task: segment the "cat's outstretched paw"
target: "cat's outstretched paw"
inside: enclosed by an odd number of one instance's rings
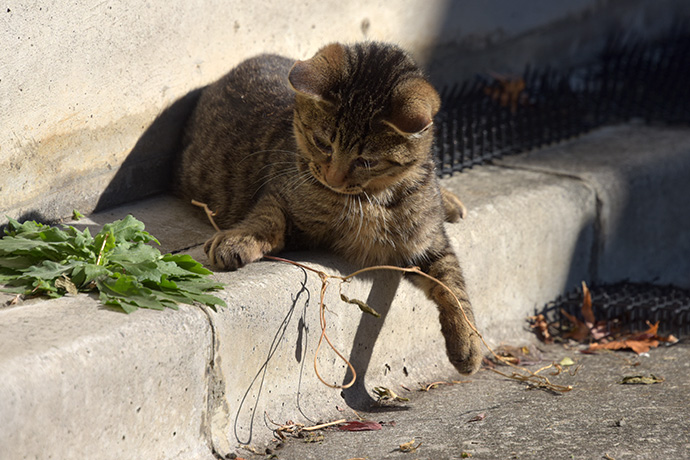
[[[477,371],[481,365],[483,357],[481,346],[481,342],[478,335],[473,332],[467,337],[463,337],[453,341],[451,344],[447,338],[446,344],[449,360],[461,374],[471,374]]]
[[[245,265],[260,259],[270,250],[268,243],[264,242],[252,235],[248,235],[237,230],[230,230],[220,231],[205,243],[204,250],[208,257],[212,265],[218,268],[228,270],[235,270]]]

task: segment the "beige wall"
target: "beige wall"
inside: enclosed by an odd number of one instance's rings
[[[83,212],[165,189],[168,180],[165,173],[179,128],[190,105],[184,102],[167,112],[162,111],[187,93],[219,77],[242,59],[260,52],[274,52],[305,59],[326,42],[371,39],[394,41],[412,50],[422,62],[441,60],[446,64],[431,66],[446,74],[468,71],[449,57],[449,50],[461,50],[474,61],[483,53],[494,56],[498,48],[561,22],[580,23],[611,9],[609,4],[623,5],[632,20],[644,21],[647,13],[637,13],[641,6],[655,2],[575,0],[569,2],[480,0],[451,2],[435,0],[369,1],[316,0],[298,1],[168,0],[164,2],[130,2],[125,0],[80,2],[26,0],[7,3],[0,11],[0,131],[0,214],[15,217],[37,214],[47,218],[65,217],[75,208]]]

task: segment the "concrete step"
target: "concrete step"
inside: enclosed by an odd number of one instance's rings
[[[0,310],[0,459],[88,458],[209,459],[235,451],[240,443],[261,444],[272,438],[272,422],[292,421],[306,423],[343,417],[338,407],[366,407],[374,386],[394,387],[457,377],[445,354],[435,306],[399,274],[382,272],[354,280],[341,288],[348,297],[365,300],[383,316],[379,320],[340,300],[338,282],[330,282],[325,299],[328,337],[357,370],[357,384],[346,390],[331,389],[317,380],[312,363],[321,332],[318,307],[321,282],[316,275],[286,263],[263,261],[231,273],[213,275],[228,287],[219,294],[230,306],[216,312],[200,306],[181,306],[179,311],[140,311],[127,315],[100,306],[94,296],[82,295],[54,300],[32,300]],[[446,227],[464,269],[479,328],[491,345],[531,341],[524,318],[563,292],[584,281],[651,280],[690,288],[690,215],[686,199],[690,194],[690,131],[683,129],[624,125],[602,129],[572,141],[477,168],[444,180],[442,184],[458,194],[470,210],[466,220]],[[184,249],[201,261],[206,261],[200,246],[214,231],[194,209],[166,195],[91,216],[84,224],[98,226],[130,213],[147,224],[147,230],[160,239],[163,252]],[[356,269],[327,253],[284,253],[285,257],[331,274],[348,274]],[[324,345],[319,352],[319,373],[328,382],[339,385],[349,380],[347,367]]]

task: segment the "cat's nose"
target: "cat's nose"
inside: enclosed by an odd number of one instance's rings
[[[325,172],[324,176],[327,184],[331,187],[335,189],[341,188],[345,185],[346,181],[346,173],[339,168],[332,165],[325,165]]]

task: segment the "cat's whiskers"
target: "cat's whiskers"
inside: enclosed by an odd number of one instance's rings
[[[305,184],[309,182],[312,182],[313,184],[317,184],[318,182],[310,173],[306,172],[302,172],[300,176],[295,179],[301,179],[301,180],[298,184],[296,180],[293,183],[292,189],[295,190],[299,189],[301,187]]]
[[[359,224],[356,236],[357,237],[354,238],[359,239],[364,221],[364,214],[360,195],[354,195],[356,196],[359,209]]]
[[[265,165],[256,172],[261,173],[265,169],[274,167],[277,165],[293,165],[293,167],[289,167],[284,169],[280,169],[274,173],[274,176],[287,172],[291,172],[297,168],[294,166],[294,162],[290,161],[285,161],[281,162],[275,162]],[[251,185],[257,184],[256,183],[261,180],[266,178],[262,177],[254,181]],[[273,178],[269,178],[270,181]]]
[[[343,224],[347,224],[349,231],[352,231],[354,228],[354,224],[356,221],[357,216],[355,198],[354,200],[354,195],[347,195],[346,198],[347,212],[344,216],[344,220]]]
[[[263,181],[259,187],[259,188],[263,187],[267,185],[272,181],[284,176],[291,176],[297,172],[297,167],[290,167],[288,168],[282,169],[272,172],[265,176],[260,177],[251,184],[253,186],[262,181]]]
[[[239,165],[249,159],[253,159],[255,156],[263,154],[272,153],[283,153],[293,155],[298,155],[295,151],[290,150],[274,149],[268,149],[262,150],[254,151],[244,156],[237,164]]]
[[[292,180],[288,181],[288,184],[290,184],[293,191],[301,187],[306,183],[311,182],[314,184],[318,184],[318,181],[309,170],[300,171],[297,169],[298,172]]]
[[[343,225],[346,219],[347,211],[346,213],[347,208],[347,204],[349,200],[349,197],[347,197],[345,202],[341,208],[340,207],[340,212],[338,213],[337,218],[334,222],[335,227],[338,228],[342,225]]]
[[[256,188],[252,197],[254,197],[258,191],[265,187],[270,183],[277,180],[285,177],[289,178],[287,182],[283,185],[283,188],[287,187],[290,183],[290,182],[299,178],[300,173],[297,167],[293,166],[275,171],[271,174],[267,176],[261,177],[255,181],[254,181],[252,185],[256,184],[260,181],[264,181]],[[291,162],[283,162],[289,164]]]

